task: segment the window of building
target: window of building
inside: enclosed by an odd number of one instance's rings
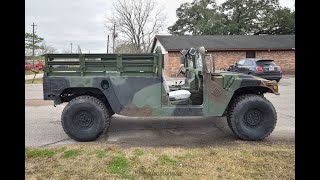
[[[255,58],[256,56],[256,51],[246,51],[246,58]]]

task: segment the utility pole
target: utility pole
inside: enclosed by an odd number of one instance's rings
[[[115,25],[114,23],[113,36],[113,52],[114,54],[115,46],[115,35],[116,37],[115,32]]]
[[[32,52],[33,66],[32,68],[34,69],[34,60],[35,56],[34,52],[35,48],[34,50],[35,46],[35,35],[34,28],[36,25],[35,26],[34,21],[32,25],[31,25],[33,28],[32,45]]]
[[[72,53],[72,43],[70,43],[71,47],[71,55]]]
[[[107,43],[107,53],[108,55],[109,45],[109,36],[108,34]]]

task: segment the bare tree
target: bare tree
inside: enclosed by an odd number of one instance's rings
[[[68,54],[72,53],[70,51],[70,49],[66,48],[63,49],[59,51],[61,52],[58,53]]]
[[[142,51],[138,51],[136,47],[137,46],[133,44],[123,43],[121,44],[115,48],[115,53],[138,53]]]
[[[53,47],[49,45],[44,42],[42,42],[42,43],[39,50],[39,54],[41,55],[51,53],[55,53],[57,52],[56,48]]]
[[[124,39],[126,44],[134,44],[139,52],[145,52],[149,51],[154,35],[160,32],[164,28],[166,17],[163,12],[163,8],[159,8],[155,0],[115,0],[113,4],[113,11],[112,16],[107,18],[107,28],[112,31],[115,24],[116,32],[118,33],[118,37]]]

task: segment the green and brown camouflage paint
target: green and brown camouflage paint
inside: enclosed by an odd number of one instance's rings
[[[69,94],[74,89],[82,88],[82,91],[95,89],[106,97],[110,106],[114,112],[121,115],[141,117],[142,116],[222,116],[232,98],[237,90],[247,88],[258,88],[263,93],[268,92],[278,94],[277,83],[273,81],[266,80],[258,77],[230,72],[224,71],[212,72],[208,72],[206,63],[205,50],[203,47],[196,49],[201,54],[203,65],[202,69],[203,85],[203,105],[172,105],[162,83],[162,56],[161,49],[159,46],[155,54],[91,54],[46,54],[46,61],[43,88],[45,100],[55,100],[56,104],[61,103],[62,95],[68,90]],[[55,58],[78,58],[80,61],[53,61]],[[58,65],[69,65],[69,68],[53,67]],[[70,69],[70,65],[79,67]],[[94,59],[101,58],[100,60],[90,60],[90,58]]]

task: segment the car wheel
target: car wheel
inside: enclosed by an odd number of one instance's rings
[[[80,96],[71,100],[64,109],[62,113],[62,126],[66,134],[73,139],[77,141],[92,141],[98,138],[101,134],[106,128],[109,124],[110,115],[106,107],[103,102],[96,98],[91,96]]]
[[[232,103],[229,109],[227,114],[227,118],[228,124],[231,129],[240,139],[253,141],[260,140],[265,138],[271,134],[275,127],[277,122],[277,116],[276,111],[272,103],[262,96],[253,94],[248,94],[236,98]]]

